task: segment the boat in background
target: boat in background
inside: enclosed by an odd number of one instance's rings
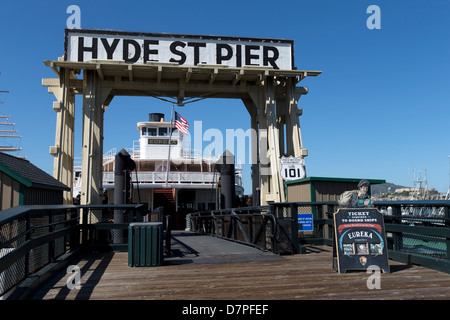
[[[177,129],[174,122],[164,120],[164,114],[158,113],[150,113],[148,121],[136,123],[139,134],[139,140],[133,141],[133,147],[125,149],[136,163],[136,169],[131,173],[132,187],[130,203],[143,203],[149,212],[161,206],[165,207],[163,213],[172,216],[175,229],[185,229],[186,217],[188,213],[220,208],[220,173],[216,165],[220,155],[202,155],[201,150],[195,150],[185,146],[185,134]],[[114,174],[116,149],[112,149],[103,155],[103,203],[108,204],[114,203]],[[242,168],[238,165],[235,169],[235,184],[236,196],[244,196]],[[79,197],[81,189],[81,164],[76,163],[74,167],[74,198]]]

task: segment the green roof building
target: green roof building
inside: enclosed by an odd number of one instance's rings
[[[27,160],[9,155],[0,151],[0,210],[4,210],[19,205],[40,205],[63,204],[63,191],[68,191],[71,189],[42,170],[32,164]]]

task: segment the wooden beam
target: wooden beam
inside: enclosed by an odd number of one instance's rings
[[[134,80],[133,75],[133,65],[129,64],[131,65],[128,65],[128,71],[129,81],[132,82]]]
[[[160,83],[161,83],[162,78],[162,74],[163,68],[162,66],[158,66],[157,73],[157,82]]]
[[[96,69],[99,76],[101,80],[104,80],[104,76],[101,65],[100,64],[96,64]]]
[[[245,70],[241,69],[238,74],[236,74],[232,82],[232,85],[235,86],[240,80],[244,74],[244,71]]]
[[[189,83],[190,77],[191,79],[192,72],[192,68],[188,68],[188,69],[186,73],[186,83]]]
[[[213,73],[212,71],[211,76],[209,81],[209,85],[212,85],[217,77],[218,73],[218,69],[216,68],[214,68]]]
[[[52,63],[51,61],[50,66],[51,68],[55,73],[58,77],[60,77],[60,73],[58,68],[53,61]]]

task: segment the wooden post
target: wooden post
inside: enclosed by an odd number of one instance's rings
[[[60,69],[60,86],[49,87],[49,92],[53,93],[57,100],[53,104],[53,108],[57,113],[55,140],[55,145],[50,148],[50,153],[54,156],[53,173],[54,178],[68,186],[72,190],[63,192],[63,204],[73,204],[73,173],[74,151],[74,125],[75,95],[73,91],[69,86],[69,82],[72,76],[71,70]]]
[[[265,86],[265,106],[267,117],[269,154],[270,164],[270,193],[266,195],[266,201],[281,202],[285,202],[285,198],[284,185],[280,175],[280,148],[279,129],[277,125],[277,121],[275,103],[274,77],[267,77]]]
[[[258,117],[258,108],[255,104],[252,99],[242,99],[242,100],[250,115],[251,119],[251,157],[252,161],[251,168],[252,173],[251,176],[252,180],[252,184],[253,206],[259,206],[261,203],[255,203],[256,199],[257,189],[258,191],[260,186],[259,153],[259,133],[258,124],[259,126]]]
[[[302,158],[308,155],[307,149],[303,148],[302,140],[299,117],[302,115],[302,109],[298,109],[298,103],[299,99],[302,94],[307,94],[308,90],[304,87],[295,87],[295,83],[293,79],[289,78],[286,81],[286,98],[288,105],[288,115],[286,118],[286,130],[288,139],[286,140],[288,144],[287,149],[287,155],[291,155],[295,157],[301,156]]]
[[[83,89],[83,125],[82,148],[82,176],[81,199],[81,204],[101,204],[102,186],[103,135],[103,115],[104,111],[111,100],[109,96],[111,88],[102,88],[96,71],[92,70],[85,70],[84,74]]]

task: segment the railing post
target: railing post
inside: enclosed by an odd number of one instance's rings
[[[323,213],[323,206],[321,205],[315,205],[316,209],[316,211],[317,215],[316,215],[315,219],[322,219],[324,218]],[[324,225],[320,225],[317,230],[318,230],[318,237],[323,239],[324,237]],[[313,218],[314,220],[314,215]]]
[[[171,221],[170,223],[171,216],[169,215],[168,214],[165,218],[165,240],[166,244],[165,249],[166,247],[166,252],[169,256],[171,253]]]
[[[222,236],[222,238],[225,234],[225,223],[224,218],[221,214],[219,215],[221,224],[221,229],[220,236]]]
[[[402,236],[397,233],[393,233],[393,250],[398,251],[400,251],[403,247],[403,245]],[[393,222],[396,224],[401,224],[401,207],[398,205],[394,205],[396,206],[392,206],[392,214],[394,218]]]
[[[237,240],[237,227],[236,229],[237,223],[236,218],[235,216],[231,216],[232,225],[233,231],[233,239],[236,240]],[[235,211],[231,210],[231,214],[235,213],[233,212]]]
[[[446,244],[447,249],[446,256],[447,260],[450,260],[450,238],[446,238],[445,242]],[[446,219],[450,219],[450,206],[446,205],[448,206],[443,207],[444,213],[444,218]],[[450,227],[448,224],[449,221],[447,220],[446,226],[448,227],[446,228]]]
[[[335,210],[335,205],[333,205],[327,204],[327,209],[326,216],[324,216],[324,219],[330,219],[331,217],[331,221],[333,219],[333,215],[336,209]],[[331,223],[332,224],[327,224],[328,228],[328,236],[327,238],[332,240],[333,238],[333,224]]]
[[[272,215],[273,219],[273,220],[271,223],[271,231],[270,229],[271,235],[270,239],[271,241],[271,249],[273,253],[278,253],[276,242],[276,227],[277,229],[276,222],[277,224],[276,219],[277,219],[276,215],[275,206],[272,204],[269,206],[268,213]]]
[[[73,232],[71,233],[70,234],[70,240],[69,244],[70,248],[71,251],[75,250],[80,243],[80,228],[74,228]],[[71,227],[79,225],[77,220],[72,220],[77,218],[78,216],[78,210],[76,209],[69,209],[71,223],[69,224]]]
[[[291,233],[291,239],[294,250],[293,254],[300,253],[306,253],[306,248],[304,245],[300,246],[299,240],[298,229],[299,231],[298,216],[298,204],[295,203],[290,205]]]
[[[24,274],[25,278],[27,278],[29,274],[30,258],[30,251],[26,253],[25,258],[25,262],[24,266],[25,270]],[[30,211],[27,211],[25,215],[25,231],[27,231],[30,229]],[[29,240],[30,240],[30,234],[31,233],[27,232],[25,236],[25,242]]]
[[[55,243],[56,239],[52,240],[48,243],[48,259],[49,263],[51,263],[55,261]],[[52,226],[53,220],[53,210],[48,210],[49,228],[49,229],[48,233],[51,234],[54,230],[55,228],[53,224]]]
[[[80,217],[82,217],[82,245],[87,245],[88,243],[89,238],[88,235],[89,232],[88,227],[88,212],[89,210],[85,208],[78,208],[79,211],[80,209]]]
[[[253,222],[253,217],[250,212],[250,210],[247,211],[248,217],[248,222],[249,238],[251,243],[254,243],[254,239]]]

